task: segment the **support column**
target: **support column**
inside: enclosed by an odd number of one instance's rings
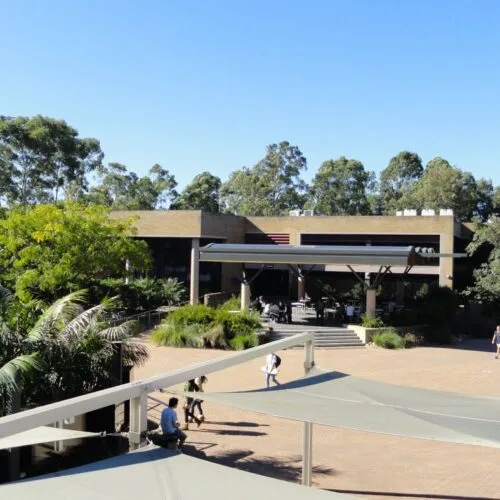
[[[370,288],[366,290],[366,316],[369,318],[375,318],[376,314],[376,289],[375,289]]]
[[[140,447],[142,437],[144,436],[147,430],[147,394],[145,393],[138,397],[130,400],[129,438],[129,444],[131,451]]]
[[[248,312],[250,305],[250,284],[244,281],[242,281],[241,286],[241,309],[242,311],[247,310]]]
[[[199,238],[192,238],[191,256],[190,277],[190,304],[194,305],[198,304],[199,292]]]
[[[298,300],[304,299],[305,297],[305,277],[301,276],[299,276],[298,279]]]
[[[311,486],[312,482],[312,438],[313,426],[312,422],[303,422],[303,453],[302,476],[302,484],[306,486]],[[313,341],[309,341],[305,343],[304,350],[305,359],[304,362],[304,370],[306,375],[310,372],[314,365],[314,348]]]

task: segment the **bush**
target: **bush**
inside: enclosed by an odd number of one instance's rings
[[[239,296],[233,296],[222,304],[219,308],[219,309],[235,311],[239,311],[241,307],[241,300]]]
[[[235,350],[243,350],[249,348],[258,346],[258,336],[254,333],[249,333],[247,334],[240,334],[235,336],[230,342],[231,347]]]
[[[180,347],[188,346],[195,347],[224,348],[242,349],[255,346],[259,343],[256,333],[261,327],[260,318],[256,313],[243,312],[233,313],[223,308],[215,309],[202,305],[193,306],[189,305],[173,310],[151,337],[156,344]]]
[[[395,329],[391,328],[375,334],[373,338],[373,343],[379,347],[390,349],[399,349],[405,347],[405,341],[398,333]]]
[[[362,315],[361,318],[362,322],[362,326],[366,328],[382,328],[386,326],[386,325],[382,319],[377,317],[373,318],[370,318],[365,315]]]
[[[413,332],[406,332],[403,337],[405,343],[405,347],[414,347],[422,344],[424,340],[423,336]]]

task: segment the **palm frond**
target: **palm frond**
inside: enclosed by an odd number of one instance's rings
[[[8,392],[10,392],[18,389],[18,376],[25,376],[30,375],[36,371],[42,371],[45,365],[43,361],[36,352],[32,354],[18,356],[0,367],[0,386]]]
[[[65,326],[60,333],[60,337],[76,336],[86,330],[93,322],[101,320],[104,314],[105,310],[103,306],[100,304],[82,312]]]
[[[28,334],[28,338],[33,341],[39,340],[46,334],[56,325],[60,323],[63,325],[71,321],[82,312],[82,308],[81,303],[85,301],[87,293],[85,290],[80,290],[69,294],[53,303],[49,308],[45,310],[32,329]]]
[[[129,320],[119,325],[106,328],[100,331],[98,334],[105,338],[109,341],[117,341],[124,340],[131,337],[139,331],[139,323],[134,320]]]
[[[136,342],[122,342],[122,361],[123,365],[130,366],[139,366],[144,365],[149,358],[149,352],[147,347],[143,344]]]

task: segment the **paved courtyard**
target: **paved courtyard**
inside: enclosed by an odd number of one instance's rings
[[[500,499],[500,487],[496,475],[500,459],[500,450],[404,438],[331,428],[315,425],[313,432],[313,483],[315,487],[338,491],[369,499],[419,498],[446,499]],[[336,370],[390,383],[487,396],[499,396],[500,362],[488,348],[488,340],[472,343],[469,349],[423,348],[395,351],[371,348],[315,350],[316,364],[322,368]],[[204,407],[207,421],[198,430],[193,423],[189,432],[187,453],[238,468],[292,481],[300,481],[302,424],[212,404],[205,402]],[[150,345],[150,362],[135,371],[134,378],[139,379],[228,354],[224,351],[157,347]],[[262,388],[264,374],[259,370],[265,360],[257,359],[245,364],[209,375],[208,391]],[[279,354],[283,359],[279,379],[283,382],[302,376],[303,350],[288,350]],[[162,407],[151,404],[149,417],[157,421]],[[154,396],[166,400],[168,395],[158,393]]]

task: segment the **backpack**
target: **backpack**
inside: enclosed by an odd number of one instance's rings
[[[281,361],[282,361],[280,357],[277,355],[275,355],[276,360],[275,363],[275,367],[277,368],[281,365]]]

